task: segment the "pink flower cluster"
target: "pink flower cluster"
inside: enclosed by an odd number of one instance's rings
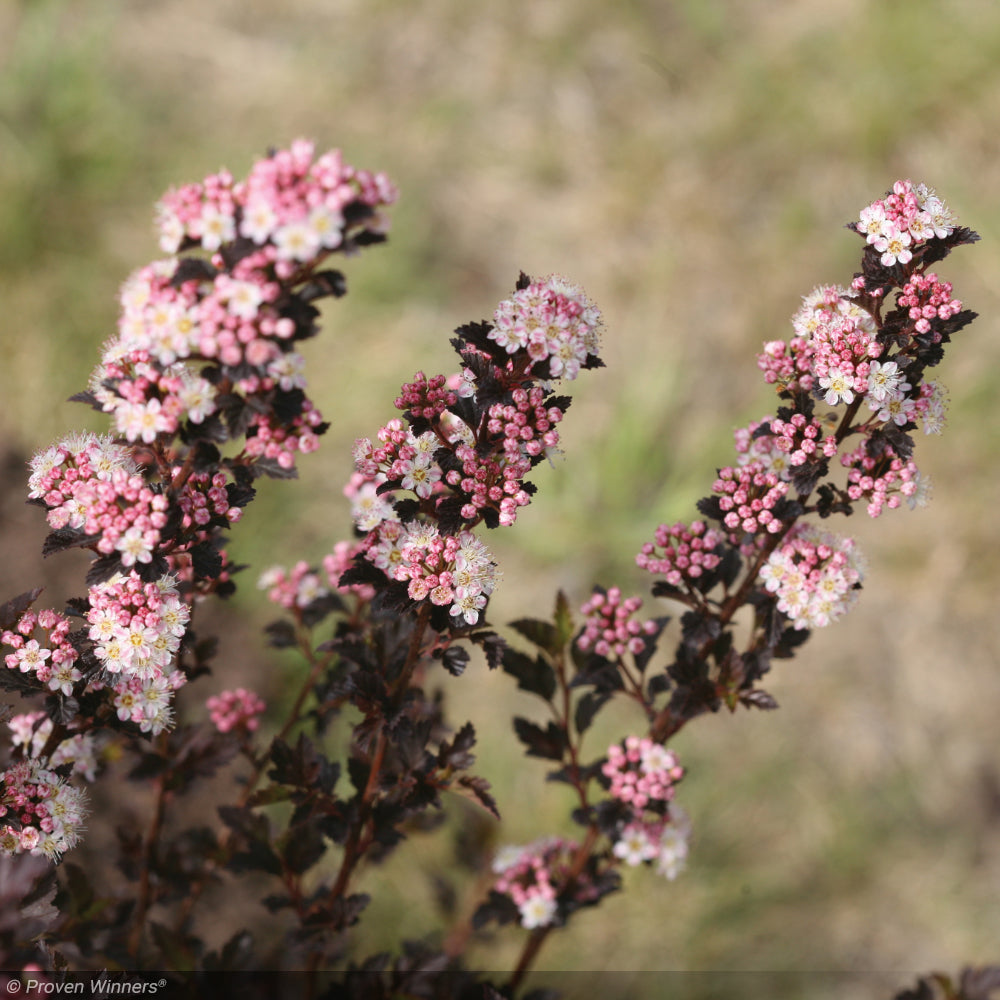
[[[150,363],[146,352],[135,351],[122,356],[114,346],[91,376],[92,391],[105,411],[112,414],[116,430],[128,441],[153,444],[160,435],[172,436],[177,433],[185,419],[199,425],[216,410],[216,390],[212,384],[178,363],[162,371]]]
[[[875,338],[876,327],[872,316],[853,300],[859,292],[835,286],[821,286],[808,295],[792,321],[796,336],[788,343],[779,340],[766,344],[757,361],[767,381],[792,391],[818,388],[827,405],[850,404],[860,394],[881,421],[902,425],[914,417],[914,401],[906,396],[913,386],[905,380],[905,366],[910,362],[904,355],[882,360],[884,351]],[[951,297],[951,284],[938,282],[936,275],[914,275],[901,292],[897,304],[908,309],[915,333],[928,333],[933,321],[948,319],[961,310],[962,302]],[[752,454],[768,446],[753,442],[743,453]],[[939,332],[933,338],[936,343],[942,338]]]
[[[486,546],[470,531],[462,531],[455,535],[442,535],[435,525],[424,522],[414,522],[408,525],[386,520],[370,533],[361,545],[365,558],[392,579],[407,583],[409,597],[415,601],[429,600],[435,606],[448,606],[451,617],[462,618],[468,626],[475,624],[495,586],[497,577],[496,567]]]
[[[69,697],[82,675],[75,665],[80,655],[69,640],[71,625],[69,619],[54,610],[47,609],[38,612],[26,611],[18,621],[15,630],[4,630],[0,636],[0,642],[14,650],[4,657],[7,668],[33,674],[52,691],[58,691]],[[34,638],[37,629],[44,633],[41,640]]]
[[[769,556],[759,573],[759,578],[767,590],[778,597],[777,609],[788,617],[796,629],[823,627],[844,615],[855,602],[863,575],[863,564],[852,539],[837,536],[806,523],[800,523],[793,528],[782,542]]]
[[[329,592],[322,582],[319,575],[304,561],[298,561],[290,571],[281,566],[274,566],[265,571],[258,580],[258,589],[266,590],[269,600],[287,609],[304,608]]]
[[[84,792],[69,785],[39,760],[25,759],[13,764],[0,774],[0,851],[9,855],[28,853],[42,855],[54,861],[78,842],[86,812]]]
[[[93,644],[94,654],[104,667],[105,681],[111,688],[118,718],[136,723],[143,732],[159,733],[171,727],[173,720],[171,702],[173,692],[187,682],[182,672],[172,667],[190,617],[189,607],[180,598],[174,577],[166,576],[155,582],[144,582],[134,572],[125,577],[117,575],[107,582],[93,586],[89,591],[88,635]]]
[[[352,584],[341,588],[339,581],[341,576],[353,563],[355,557],[364,550],[364,543],[341,541],[322,559],[322,575],[305,561],[299,561],[289,570],[279,565],[273,566],[260,575],[257,588],[267,591],[268,600],[287,609],[304,608],[335,590],[345,594],[354,593],[363,601],[370,601],[374,596],[374,588],[369,584]]]
[[[613,855],[632,867],[640,864],[655,862],[657,873],[670,880],[675,879],[685,866],[689,850],[690,825],[686,815],[680,807],[672,804],[666,817],[650,816],[636,819],[624,826],[613,847]]]
[[[512,297],[501,302],[494,313],[494,327],[488,336],[510,355],[524,351],[530,360],[530,367],[548,362],[548,376],[570,380],[575,379],[588,358],[598,353],[601,324],[600,312],[587,298],[583,290],[556,276],[549,276],[515,292]]]
[[[719,506],[723,514],[723,523],[734,535],[740,532],[754,534],[760,531],[775,533],[781,530],[783,522],[773,514],[773,509],[788,493],[788,483],[783,481],[773,472],[767,471],[761,463],[753,462],[738,468],[728,467],[721,469],[713,486],[713,493],[719,494]]]
[[[911,509],[926,504],[929,480],[922,477],[913,460],[902,460],[888,445],[878,458],[870,457],[863,444],[841,457],[842,464],[848,468],[847,494],[853,500],[867,499],[867,513],[872,517],[878,517],[885,508],[894,509],[900,506],[901,498],[907,500]]]
[[[776,341],[766,343],[757,361],[769,384],[776,384],[791,391],[811,391],[822,378],[825,383],[820,386],[828,391],[833,383],[851,392],[857,379],[867,375],[863,365],[870,356],[878,356],[881,349],[875,341],[876,326],[872,316],[855,302],[856,292],[839,286],[819,286],[803,299],[803,303],[792,319],[794,336],[790,342]]]
[[[259,717],[266,709],[266,703],[254,692],[241,687],[234,690],[225,690],[206,699],[206,706],[210,713],[211,720],[221,734],[237,729],[253,732],[259,728]]]
[[[450,406],[455,405],[458,395],[446,386],[448,379],[443,375],[437,375],[429,379],[420,371],[415,374],[413,383],[404,384],[401,389],[401,395],[393,402],[396,408],[403,411],[409,411],[414,418],[431,420],[439,416]]]
[[[814,381],[809,364],[811,354],[807,338],[797,335],[788,342],[781,340],[766,342],[763,346],[763,351],[757,355],[757,366],[764,374],[765,382],[793,392],[800,390],[808,392],[813,388]]]
[[[397,192],[384,174],[359,170],[343,162],[340,151],[330,151],[316,158],[313,143],[299,139],[288,148],[256,162],[245,182],[236,183],[226,170],[206,178],[203,183],[186,185],[168,192],[159,202],[157,219],[161,246],[166,253],[176,253],[188,239],[211,253],[240,236],[262,248],[270,262],[279,265],[282,278],[290,275],[297,264],[342,246],[359,222],[371,228],[370,215],[381,206],[395,202]]]
[[[371,601],[375,595],[375,589],[369,584],[350,584],[346,586],[341,586],[339,581],[344,572],[353,564],[355,556],[361,551],[361,544],[357,542],[339,541],[334,546],[332,551],[325,556],[322,561],[322,566],[331,587],[343,593],[355,593],[361,602]]]
[[[626,803],[639,813],[654,803],[666,803],[673,799],[676,785],[684,775],[684,770],[674,752],[646,737],[629,736],[620,744],[612,744],[608,750],[608,760],[602,767],[602,772],[609,782],[609,791],[612,797]]]
[[[264,458],[275,461],[280,468],[289,470],[294,467],[296,453],[306,454],[316,451],[319,446],[319,436],[326,428],[322,414],[307,398],[302,405],[302,412],[289,421],[280,421],[272,415],[258,414],[250,421],[244,453],[255,458]]]
[[[931,239],[946,237],[953,232],[955,220],[951,212],[932,189],[922,184],[913,185],[908,179],[895,182],[891,192],[884,199],[878,199],[862,210],[856,228],[881,256],[883,266],[889,267],[897,263],[906,264],[911,260],[914,251]]]
[[[303,358],[292,348],[295,340],[315,333],[314,312],[292,290],[312,278],[316,265],[333,250],[351,250],[362,243],[353,238],[361,230],[375,236],[385,226],[375,210],[394,201],[396,193],[385,177],[346,166],[337,151],[315,158],[312,143],[300,141],[256,163],[245,182],[236,183],[226,170],[166,194],[157,208],[162,246],[171,254],[198,246],[211,254],[210,261],[159,260],[135,272],[122,287],[118,338],[106,346],[90,390],[126,439],[150,444],[179,432],[185,420],[197,425],[216,412],[219,395],[257,398],[256,412],[248,430],[247,457],[274,460],[283,470],[293,467],[296,453],[315,450],[323,422],[319,412],[305,399],[297,415],[278,420],[273,395],[304,389]],[[216,363],[214,379],[196,373],[184,361]]]
[[[553,452],[559,443],[559,434],[555,427],[564,417],[563,409],[554,405],[544,406],[544,391],[538,386],[529,389],[517,388],[512,391],[510,404],[496,403],[489,408],[486,428],[489,435],[501,438],[503,454],[496,462],[482,463],[473,448],[467,444],[458,445],[454,451],[463,464],[461,478],[456,470],[449,471],[444,480],[471,496],[469,502],[463,510],[463,516],[469,517],[489,505],[499,503],[500,524],[507,525],[515,523],[517,507],[526,505],[530,499],[519,483],[528,473],[534,461]]]
[[[178,504],[182,512],[182,528],[186,531],[195,531],[206,528],[213,520],[227,523],[234,523],[240,520],[243,512],[241,508],[230,505],[227,488],[227,475],[223,472],[217,472],[211,475],[207,473],[193,473],[188,477],[178,498]],[[179,466],[173,469],[175,476],[180,470]]]
[[[442,443],[434,431],[426,431],[417,435],[400,419],[394,418],[378,431],[379,447],[367,438],[358,439],[353,452],[357,471],[370,480],[398,482],[401,488],[412,491],[423,500],[440,490],[438,486],[442,473],[433,455]],[[368,530],[375,525],[366,517],[367,529],[359,522],[361,530]],[[386,510],[391,509],[387,501],[383,503]]]
[[[484,431],[494,446],[488,451],[477,445],[476,433],[452,413],[444,414],[444,404],[455,403],[456,393],[442,391],[443,375],[431,402],[418,391],[423,375],[419,372],[414,383],[404,386],[402,394],[396,401],[397,408],[408,408],[413,416],[428,419],[446,416],[435,429],[416,434],[398,418],[390,421],[377,433],[378,446],[367,438],[357,440],[354,451],[356,467],[363,477],[378,483],[392,482],[424,499],[436,495],[440,504],[448,495],[447,486],[464,500],[459,514],[471,524],[487,510],[496,511],[500,525],[514,524],[518,508],[530,503],[530,495],[521,482],[537,460],[557,447],[559,436],[555,426],[563,419],[562,408],[544,405],[545,392],[539,387],[512,389],[510,402],[490,405]],[[368,507],[360,514],[359,527],[366,531],[374,527],[372,507],[378,510],[379,521],[388,515],[389,502],[376,503],[371,493]],[[441,447],[453,454],[454,460],[444,472],[435,455]]]
[[[926,435],[941,433],[945,425],[948,402],[947,390],[939,383],[935,381],[926,381],[921,383],[918,394],[914,401],[913,415],[916,420],[920,421],[923,430]]]
[[[108,674],[150,680],[161,675],[170,668],[190,618],[189,608],[180,598],[173,579],[166,575],[156,582],[145,582],[134,572],[125,577],[119,575],[106,582],[91,587],[88,596],[89,610],[86,618],[90,626],[88,635],[94,644],[94,654],[102,663]]]
[[[175,363],[191,357],[216,361],[232,370],[244,364],[256,370],[256,377],[267,382],[264,389],[280,383],[287,389],[298,380],[295,371],[302,359],[290,347],[297,330],[295,321],[284,313],[283,283],[271,273],[267,254],[261,251],[242,256],[226,270],[205,269],[184,272],[182,262],[175,258],[156,261],[132,273],[121,288],[118,338],[105,347],[105,364],[118,357],[145,361],[163,370],[183,372],[187,369]],[[216,263],[226,266],[221,257]]]
[[[572,855],[578,848],[577,843],[561,838],[552,837],[541,839],[525,846],[504,848],[495,856],[492,870],[499,876],[493,886],[496,892],[509,896],[520,912],[522,926],[528,930],[548,926],[555,922],[558,914],[558,896],[567,881]],[[582,901],[592,898],[596,894],[585,873],[574,882],[574,896]]]
[[[952,297],[952,284],[948,282],[940,282],[936,273],[914,274],[897,298],[897,304],[908,309],[909,318],[914,321],[914,328],[919,335],[929,333],[934,320],[946,320],[958,314],[962,308],[962,302]],[[939,333],[934,337],[934,342],[939,342],[941,338]]]
[[[696,582],[706,571],[710,571],[718,565],[720,558],[713,550],[723,541],[723,534],[713,529],[709,529],[703,521],[694,521],[689,526],[680,521],[671,526],[660,524],[654,534],[654,541],[645,543],[636,558],[636,564],[651,573],[665,578],[671,586],[679,587],[686,582]]]
[[[52,529],[70,528],[95,537],[97,551],[105,556],[118,551],[123,567],[150,561],[160,541],[160,529],[166,524],[168,499],[150,488],[132,460],[129,449],[117,444],[109,436],[84,434],[71,437],[35,456],[30,462],[29,497],[40,499],[48,509],[47,520]]]
[[[627,652],[638,655],[647,647],[641,636],[655,633],[658,627],[654,621],[639,622],[632,617],[642,606],[642,599],[634,596],[623,600],[620,589],[615,586],[605,593],[597,589],[582,607],[580,612],[585,618],[584,628],[575,643],[583,652],[592,649],[598,655],[606,658],[621,657]]]
[[[78,774],[89,782],[95,780],[97,765],[97,748],[94,734],[88,733],[74,733],[62,740],[56,748],[48,757],[47,764],[52,770],[67,764],[73,767],[73,774]],[[17,714],[7,721],[12,734],[12,744],[14,748],[22,748],[28,757],[38,758],[53,729],[53,722],[43,711]]]
[[[613,847],[614,856],[631,866],[655,862],[659,873],[670,879],[674,879],[683,867],[687,856],[690,827],[684,811],[672,803],[676,785],[685,774],[674,752],[646,737],[629,736],[620,744],[612,744],[608,750],[608,758],[601,771],[608,780],[610,795],[630,807],[631,817],[621,828]]]
[[[823,436],[821,421],[816,418],[807,418],[804,414],[796,412],[786,421],[776,417],[767,416],[735,431],[734,435],[739,467],[757,463],[766,471],[776,474],[779,478],[786,481],[790,479],[792,468],[801,466],[818,453],[830,458],[837,452],[837,442],[833,436]]]

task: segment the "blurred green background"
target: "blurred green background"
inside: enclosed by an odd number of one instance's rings
[[[680,795],[696,830],[690,870],[674,884],[631,871],[627,893],[580,917],[542,952],[540,969],[854,971],[911,972],[1000,959],[1000,708],[997,485],[1000,239],[1000,7],[991,0],[731,0],[519,0],[481,5],[459,0],[159,0],[0,0],[0,431],[7,456],[0,535],[2,597],[43,580],[57,593],[72,560],[40,564],[41,516],[22,507],[25,457],[76,427],[103,429],[99,416],[62,401],[84,385],[101,343],[115,332],[117,289],[130,270],[157,256],[152,205],[165,188],[228,165],[239,177],[262,152],[304,134],[360,166],[386,170],[402,189],[389,244],[344,264],[351,294],[327,309],[324,335],[307,345],[313,397],[334,426],[295,484],[268,482],[234,537],[233,556],[256,567],[320,556],[350,528],[341,486],[350,470],[350,443],[384,423],[402,380],[455,368],[447,338],[458,323],[488,317],[519,274],[560,273],[581,284],[605,312],[604,369],[580,378],[563,432],[566,459],[538,472],[539,496],[512,531],[489,536],[505,574],[490,615],[497,623],[547,607],[558,585],[582,602],[593,582],[641,588],[632,555],[660,521],[693,517],[692,505],[731,456],[731,430],[774,409],[753,361],[762,340],[787,337],[799,297],[820,283],[846,282],[856,268],[860,242],[841,227],[899,176],[931,184],[983,241],[952,256],[941,269],[980,319],[960,336],[939,372],[954,400],[945,436],[920,441],[916,461],[937,483],[931,507],[851,522],[871,564],[860,606],[770,679],[781,712],[703,719],[675,743],[690,771]],[[509,713],[530,711],[507,678],[477,671],[445,684],[457,719],[473,718],[481,737],[480,769],[496,786],[512,842],[570,829],[564,792],[542,781],[543,767],[510,755]],[[439,858],[431,839],[416,842],[369,882],[400,895],[372,910],[365,932],[376,946],[432,928],[427,873]],[[791,978],[767,983],[769,996],[884,996],[884,982]],[[507,931],[473,956],[481,968],[504,969],[515,960],[521,934]],[[247,658],[228,643],[212,683],[232,687]],[[235,607],[248,621],[267,612],[249,577]],[[725,977],[724,996],[762,996],[760,980]],[[265,695],[286,687],[279,661],[266,660]],[[690,980],[697,996],[724,995],[703,980]]]

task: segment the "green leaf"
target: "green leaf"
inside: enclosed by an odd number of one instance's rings
[[[560,589],[557,594],[554,618],[560,649],[565,649],[574,635],[574,624],[571,610],[566,594]]]

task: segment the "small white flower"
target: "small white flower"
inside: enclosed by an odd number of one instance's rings
[[[231,241],[235,235],[235,227],[233,217],[220,211],[217,206],[210,204],[205,204],[202,209],[201,216],[201,244],[206,250],[213,251],[218,250],[223,243]]]
[[[912,252],[908,249],[912,241],[909,232],[900,231],[892,224],[886,233],[877,239],[874,243],[875,249],[882,255],[880,259],[883,266],[889,267],[897,263],[906,264],[912,257]]]
[[[896,396],[910,389],[911,385],[902,381],[904,377],[895,361],[891,361],[881,364],[877,361],[873,361],[869,366],[868,389],[868,395],[871,401],[880,403],[887,398]],[[873,410],[881,407],[872,405]]]
[[[250,202],[245,206],[240,227],[240,234],[259,244],[265,243],[270,236],[277,222],[277,218],[270,204],[262,199]]]
[[[520,909],[522,926],[527,929],[532,929],[549,925],[552,921],[557,909],[555,901],[551,899],[547,899],[539,895],[534,895],[521,904]]]
[[[288,223],[280,228],[273,234],[273,241],[277,249],[277,255],[279,260],[290,260],[307,261],[316,255],[320,246],[319,233],[305,220]]]
[[[829,374],[819,379],[819,386],[827,390],[824,397],[827,405],[835,405],[840,401],[850,404],[854,400],[853,379],[849,376],[844,374],[838,369],[830,369]]]

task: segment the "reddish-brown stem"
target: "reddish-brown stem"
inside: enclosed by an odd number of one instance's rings
[[[533,930],[529,936],[513,972],[505,987],[512,996],[519,987],[521,982],[530,969],[541,948],[554,928],[551,924]],[[594,845],[601,834],[595,825],[591,825],[583,842],[574,855],[562,892],[570,892],[589,861]]]
[[[137,957],[141,945],[146,919],[152,896],[152,887],[150,876],[153,861],[165,817],[166,804],[169,797],[164,774],[155,778],[156,799],[153,815],[143,848],[143,858],[139,867],[140,880],[135,911],[128,943],[130,955]],[[164,741],[161,737],[161,749]]]
[[[367,830],[371,817],[371,806],[378,788],[378,779],[386,748],[387,742],[384,731],[380,729],[372,758],[367,782],[362,794],[358,820],[345,845],[341,866],[331,892],[332,897],[337,898],[345,892],[351,875],[371,841],[371,833]]]
[[[373,834],[370,828],[372,820],[372,805],[377,794],[381,769],[387,745],[384,728],[380,726],[371,758],[367,781],[362,793],[357,819],[346,841],[340,868],[331,891],[334,897],[341,896],[346,890],[351,875],[373,839]],[[419,660],[422,641],[430,616],[430,606],[425,604],[420,609],[409,644],[406,661],[391,689],[392,695],[399,695],[408,685]]]

